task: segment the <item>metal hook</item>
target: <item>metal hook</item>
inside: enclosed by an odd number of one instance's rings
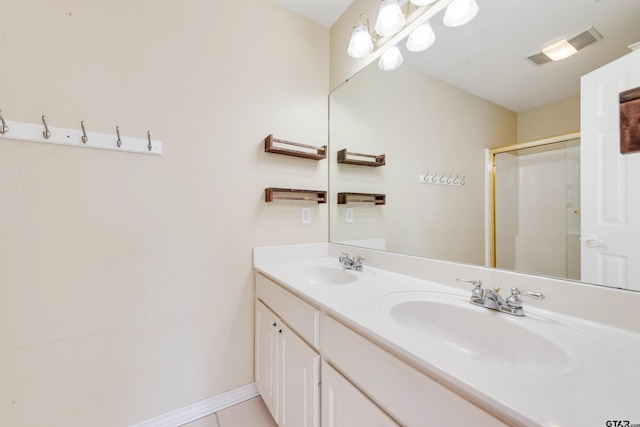
[[[119,126],[116,126],[117,138],[117,147],[121,147],[122,143],[119,130]]]
[[[459,175],[458,173],[453,181],[454,186],[455,185],[459,185],[460,182]]]
[[[444,183],[446,182],[445,173],[443,173],[439,180],[440,183]]]
[[[148,148],[150,152],[152,149],[152,145],[151,140],[150,131],[148,131]]]
[[[9,128],[6,123],[1,114],[1,109],[0,111],[0,123],[1,121],[0,128],[0,134],[4,134],[8,132],[9,130]]]
[[[446,181],[447,184],[452,184],[453,182],[452,174],[449,174],[449,176]]]
[[[460,181],[460,185],[465,185],[465,177],[464,175]]]
[[[43,123],[45,128],[45,130],[43,133],[43,135],[45,139],[49,139],[51,135],[46,120],[46,116],[44,115],[43,114],[42,119]]]
[[[88,140],[88,139],[85,128],[84,121],[81,121],[81,125],[83,133],[82,140],[82,142],[86,144]]]

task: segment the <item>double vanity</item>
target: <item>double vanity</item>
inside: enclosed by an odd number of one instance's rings
[[[637,314],[630,313],[637,295],[596,287],[583,291],[571,282],[520,275],[516,273],[357,249],[365,260],[340,255],[350,247],[333,244],[316,244],[255,249],[254,258],[256,294],[256,385],[279,426],[303,427],[404,426],[450,425],[471,426],[600,426],[614,419],[640,423],[640,334],[638,322],[625,326],[628,321],[637,321]],[[611,308],[620,309],[619,324],[600,321]],[[520,291],[508,297],[510,288],[530,290],[536,299],[518,298]],[[515,304],[519,310],[491,307],[495,298],[504,306]],[[359,261],[361,268],[346,265],[349,259]],[[495,285],[507,290],[503,299]]]

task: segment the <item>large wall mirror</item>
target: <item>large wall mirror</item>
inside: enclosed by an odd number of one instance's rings
[[[547,130],[542,122],[537,130],[543,146],[506,150],[496,158],[496,185],[487,180],[490,150],[523,142],[523,116],[530,120],[530,111],[552,111],[560,105],[578,115],[581,76],[630,52],[628,46],[640,40],[640,2],[616,0],[606,2],[577,0],[562,2],[566,10],[556,11],[557,1],[525,2],[479,0],[480,14],[464,28],[444,28],[440,14],[431,19],[437,39],[433,47],[421,53],[408,52],[400,42],[405,64],[392,71],[380,71],[376,60],[330,94],[330,241],[410,255],[480,265],[495,265],[500,268],[594,283],[581,277],[580,247],[590,242],[580,241],[581,192],[593,190],[580,189],[581,176],[591,172],[580,168],[580,141],[576,129],[565,137],[547,138],[558,133],[552,124]],[[564,62],[535,65],[525,58],[556,39],[579,34],[592,27],[603,37]],[[494,186],[500,224],[496,225],[496,249],[490,247],[487,236],[492,233],[487,199]],[[630,247],[640,246],[640,236],[636,236]],[[553,211],[558,215],[552,220],[542,216]],[[553,195],[553,201],[535,198]]]

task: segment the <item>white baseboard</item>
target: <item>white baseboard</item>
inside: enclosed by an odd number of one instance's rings
[[[178,427],[201,418],[212,414],[260,395],[254,382],[246,385],[173,411],[146,421],[140,422],[130,427]]]

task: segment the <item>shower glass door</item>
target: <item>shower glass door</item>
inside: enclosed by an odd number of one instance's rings
[[[536,145],[528,144],[526,148],[519,148],[494,154],[495,187],[494,192],[495,233],[494,240],[495,267],[548,276],[580,280],[580,157],[579,138],[565,141]]]

